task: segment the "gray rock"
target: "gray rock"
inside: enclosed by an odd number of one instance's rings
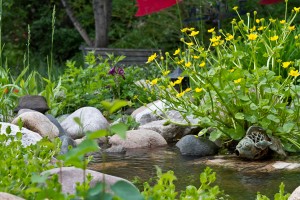
[[[59,132],[59,137],[64,136],[62,135],[66,135],[65,131],[62,127],[61,125],[56,118],[55,118],[51,115],[49,114],[44,115],[58,128]]]
[[[126,132],[126,139],[124,140],[117,135],[113,135],[109,140],[109,144],[113,145],[112,146],[112,147],[117,146],[121,146],[125,148],[125,149],[138,148],[151,148],[161,146],[163,146],[167,144],[166,140],[158,133],[154,131],[150,130],[131,130]]]
[[[56,174],[60,177],[58,179],[62,186],[62,192],[65,193],[74,194],[76,190],[75,190],[77,182],[82,183],[84,178],[83,174],[84,174],[82,169],[77,168],[73,167],[63,167],[60,169],[61,168],[56,168],[46,171],[45,170],[42,174],[50,173],[49,174],[51,175]],[[91,188],[92,187],[96,185],[96,183],[100,182],[104,182],[108,186],[112,185],[118,181],[122,180],[123,181],[127,182],[133,186],[135,187],[134,185],[127,180],[122,178],[109,175],[101,173],[96,171],[90,170],[86,170],[85,173],[86,177],[89,174],[93,177],[90,183]]]
[[[33,111],[34,112],[25,112],[15,118],[12,122],[12,124],[18,125],[18,121],[21,119],[23,123],[23,127],[35,132],[39,133],[42,137],[47,137],[50,139],[52,139],[58,137],[59,133],[59,131],[57,127],[43,114],[42,113]]]
[[[186,135],[180,140],[176,143],[176,146],[179,148],[182,155],[193,156],[197,156],[201,157],[205,156],[209,156],[217,154],[218,152],[219,147],[213,142],[205,138],[201,137],[196,137],[193,135]]]
[[[21,141],[23,146],[28,146],[32,144],[35,144],[43,138],[37,133],[27,129],[23,127],[24,128],[19,129],[19,127],[13,124],[2,122],[0,122],[1,127],[0,132],[2,134],[6,134],[6,130],[9,125],[11,130],[10,136],[11,135],[15,136],[18,133],[16,132],[21,132],[23,136],[22,137]]]
[[[67,153],[69,149],[69,146],[72,146],[73,148],[77,146],[76,142],[71,138],[69,136],[63,135],[59,137],[61,138],[60,139],[62,143],[60,153],[63,154]]]
[[[289,200],[300,200],[300,186],[296,188],[292,193],[288,199]]]
[[[66,119],[61,122],[61,125],[65,131],[67,135],[71,137],[73,139],[77,139],[81,138],[86,135],[84,134],[87,132],[91,132],[99,130],[107,129],[109,125],[109,123],[98,109],[93,107],[84,107],[77,110],[66,118]],[[74,118],[79,118],[80,122],[82,125],[82,127],[77,124],[74,120]]]
[[[166,105],[163,101],[159,100],[156,101],[151,103],[150,103],[135,110],[131,115],[135,120],[137,122],[141,125],[160,119],[161,118],[157,116],[162,114],[163,113],[159,110],[164,110],[166,106]],[[154,113],[155,111],[156,113],[156,114]]]
[[[121,145],[115,145],[109,148],[104,150],[104,152],[109,153],[125,153],[126,151],[126,149]]]
[[[43,113],[47,112],[49,109],[48,104],[47,106],[47,102],[45,98],[45,97],[37,95],[25,95],[27,96],[23,96],[19,99],[19,103],[18,105],[14,110],[15,114],[16,113],[21,109],[29,109],[37,111]]]
[[[26,200],[22,198],[8,193],[0,192],[0,199],[3,200]]]

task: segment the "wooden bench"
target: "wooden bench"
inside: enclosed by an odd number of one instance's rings
[[[94,51],[95,56],[100,56],[104,58],[104,59],[108,57],[107,54],[112,54],[115,56],[125,56],[125,58],[121,61],[118,64],[122,66],[127,66],[136,65],[140,66],[144,65],[148,61],[148,57],[152,55],[153,53],[157,53],[159,55],[160,50],[158,49],[133,49],[113,48],[99,48],[85,47],[81,47],[79,48],[83,51],[84,57],[88,52],[93,51]]]

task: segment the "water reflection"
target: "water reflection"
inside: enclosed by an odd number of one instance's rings
[[[90,164],[89,169],[124,178],[131,181],[138,176],[143,183],[156,175],[156,171],[155,166],[159,166],[163,171],[173,170],[177,178],[176,185],[178,191],[184,190],[187,185],[191,184],[197,187],[199,186],[199,176],[206,166],[203,164],[195,164],[194,160],[199,160],[199,158],[187,157],[181,156],[177,148],[173,146],[161,147],[163,148],[130,150],[123,154],[112,154],[104,155],[100,153],[94,154],[94,161]],[[211,167],[217,174],[217,180],[216,182],[225,193],[230,195],[231,199],[236,200],[242,199],[245,200],[254,200],[258,191],[272,199],[274,193],[278,192],[280,183],[284,182],[286,186],[286,192],[292,192],[296,187],[300,185],[300,173],[284,173],[280,172],[272,173],[255,173],[239,172],[219,167]]]

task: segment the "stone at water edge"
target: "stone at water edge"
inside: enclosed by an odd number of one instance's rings
[[[77,110],[70,115],[64,120],[61,122],[61,126],[62,126],[66,133],[66,135],[70,136],[73,139],[78,139],[84,137],[86,132],[90,131],[93,132],[99,130],[107,129],[109,125],[109,123],[98,109],[93,107],[84,107]],[[82,127],[79,126],[74,120],[74,118],[79,118],[82,125]]]
[[[201,137],[197,137],[194,135],[187,135],[182,138],[176,143],[176,147],[178,147],[179,148],[182,155],[191,156],[197,156],[201,157],[208,156],[216,155],[218,153],[219,147],[213,142],[205,138]]]
[[[76,190],[76,184],[77,182],[82,183],[83,181],[83,170],[78,168],[72,167],[63,167],[61,168],[56,168],[49,170],[43,172],[42,175],[45,174],[49,173],[51,175],[56,174],[60,177],[58,179],[62,186],[62,192],[66,194],[68,193],[71,194],[75,194]],[[90,187],[96,186],[95,185],[99,182],[104,182],[105,180],[105,183],[108,187],[121,180],[126,182],[130,184],[134,187],[135,187],[132,183],[127,180],[122,178],[101,173],[96,171],[86,169],[85,173],[86,177],[89,174],[93,177],[90,183]]]
[[[57,127],[43,114],[39,112],[34,111],[32,112],[25,112],[15,118],[12,122],[12,124],[18,125],[19,120],[21,119],[23,124],[23,127],[35,132],[39,133],[42,137],[48,137],[50,140],[59,136],[59,131]]]
[[[288,199],[289,200],[300,200],[300,186],[296,188],[292,193]]]
[[[109,144],[113,145],[112,146],[111,148],[123,149],[122,148],[122,147],[126,149],[139,148],[152,148],[167,145],[167,143],[165,139],[158,133],[154,131],[143,129],[145,130],[138,129],[140,130],[131,130],[126,132],[126,138],[125,140],[121,138],[117,135],[113,135],[109,140]],[[117,146],[119,147],[114,147]]]
[[[48,104],[47,106],[47,102],[45,98],[45,97],[38,95],[27,95],[20,97],[18,106],[14,109],[15,114],[16,113],[21,109],[29,109],[37,111],[43,113],[47,112],[49,109]]]

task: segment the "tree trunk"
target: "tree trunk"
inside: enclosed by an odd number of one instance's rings
[[[111,19],[112,1],[113,0],[93,0],[93,6],[95,22],[95,34],[96,36],[94,46],[97,47],[107,47],[109,42],[108,35],[108,31]]]
[[[61,0],[62,3],[67,13],[67,14],[75,27],[80,34],[83,39],[89,47],[92,47],[93,45],[92,41],[89,37],[87,33],[83,27],[82,27],[80,23],[76,18],[74,15],[73,11],[72,10],[69,5],[68,6],[67,0]]]

